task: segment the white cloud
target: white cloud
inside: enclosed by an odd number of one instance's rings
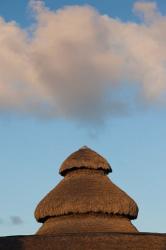
[[[32,27],[30,32],[22,29],[14,22],[7,23],[1,17],[0,25],[0,110],[3,111],[22,113],[39,117],[59,117],[89,121],[103,120],[105,117],[117,115],[127,112],[131,105],[138,106],[141,101],[149,103],[165,103],[164,97],[166,92],[166,17],[159,14],[155,3],[147,3],[137,2],[134,6],[135,11],[143,14],[144,21],[140,25],[132,22],[126,23],[108,16],[99,14],[96,10],[89,6],[76,6],[66,7],[55,12],[47,9],[40,1],[31,1],[31,6],[35,12],[36,23]]]

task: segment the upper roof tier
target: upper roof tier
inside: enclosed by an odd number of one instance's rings
[[[103,170],[104,173],[107,174],[112,171],[110,164],[108,163],[106,159],[94,151],[89,148],[85,146],[84,146],[77,151],[71,154],[62,164],[60,168],[59,173],[63,176],[64,176],[69,172],[73,170],[79,169],[83,168],[86,169]]]

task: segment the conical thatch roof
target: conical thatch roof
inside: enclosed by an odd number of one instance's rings
[[[82,168],[95,169],[99,169],[103,170],[106,174],[113,171],[112,170],[111,167],[107,161],[107,160],[97,153],[89,148],[85,146],[84,146],[77,151],[71,154],[61,165],[59,173],[63,176],[65,176],[70,170]]]
[[[120,231],[126,229],[126,231],[136,231],[135,227],[130,222],[131,219],[135,219],[138,213],[138,209],[137,205],[132,198],[131,198],[111,181],[106,175],[106,173],[110,172],[111,168],[108,162],[101,156],[87,147],[84,147],[72,154],[65,160],[60,169],[60,173],[66,177],[51,191],[45,197],[38,205],[35,211],[35,216],[38,221],[44,223],[43,227],[39,231],[39,233],[50,233],[59,231],[67,225],[67,217],[71,223],[71,227],[75,227],[76,231],[78,226],[79,227],[82,216],[87,217],[84,220],[90,228],[96,228],[102,222],[107,221],[108,222],[104,230],[110,230],[114,231],[118,227]],[[97,220],[95,225],[94,215],[99,216]],[[103,221],[103,216],[107,216],[108,220],[104,220]],[[119,219],[123,223],[118,223]],[[113,217],[117,217],[114,220]],[[85,228],[85,224],[84,226],[81,228]],[[114,224],[114,227],[110,226]],[[66,232],[70,232],[70,229]]]

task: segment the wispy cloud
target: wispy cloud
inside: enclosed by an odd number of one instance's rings
[[[23,221],[21,217],[19,216],[12,216],[11,215],[10,220],[13,225],[19,225],[23,224]]]
[[[106,15],[102,15],[93,8],[89,6],[70,6],[53,12],[44,6],[42,1],[31,1],[31,7],[34,13],[35,21],[30,30],[21,29],[15,22],[5,22],[1,17],[0,22],[0,110],[3,112],[10,112],[31,115],[38,117],[55,118],[59,117],[72,119],[83,120],[89,122],[101,121],[105,119],[109,116],[124,115],[130,111],[131,107],[138,107],[142,103],[154,104],[159,103],[165,105],[166,89],[166,16],[162,16],[157,8],[156,3],[150,2],[136,2],[134,6],[134,12],[142,17],[142,23],[138,24],[133,22],[124,22]]]

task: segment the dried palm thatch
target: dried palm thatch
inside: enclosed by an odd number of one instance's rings
[[[96,169],[100,169],[104,171],[107,174],[112,171],[111,167],[107,161],[107,160],[97,153],[89,148],[85,146],[73,153],[62,163],[59,173],[63,176],[64,176],[71,170],[82,168]]]
[[[132,219],[136,219],[138,212],[138,208],[136,203],[123,191],[110,181],[110,179],[105,175],[98,171],[88,170],[78,170],[70,173],[40,202],[36,209],[35,214],[36,219],[40,222],[44,222],[50,217],[60,216],[64,215],[73,214],[81,214],[93,212],[99,213],[103,213],[113,215],[121,215],[127,218]]]
[[[115,216],[107,215],[99,213],[92,213],[88,214],[74,214],[72,215],[55,217],[48,219],[38,231],[37,234],[40,235],[47,235],[47,234],[51,235],[65,233],[75,233],[96,232],[134,232],[132,233],[138,232],[137,230],[132,224],[129,219],[121,216]]]

